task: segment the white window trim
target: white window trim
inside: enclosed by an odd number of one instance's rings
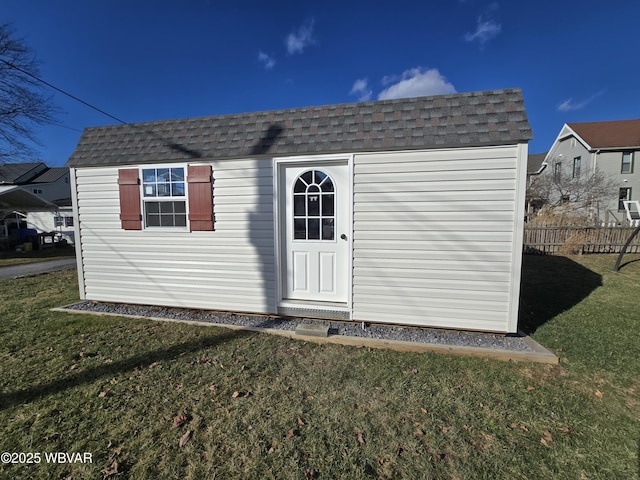
[[[620,187],[618,191],[618,211],[625,211],[625,209],[624,208],[620,209],[620,202],[629,201],[631,201],[632,187]],[[622,190],[626,190],[627,194],[625,199],[620,198],[620,193]]]
[[[147,164],[139,166],[140,192],[140,209],[142,220],[142,231],[150,231],[155,233],[160,232],[181,232],[190,231],[189,216],[189,197],[187,177],[188,175],[188,164],[177,163],[179,164]],[[184,172],[184,183],[185,195],[181,197],[144,197],[144,183],[143,170],[152,169],[164,169],[166,168],[182,168]],[[184,227],[170,226],[148,226],[146,223],[146,217],[145,204],[148,200],[150,202],[157,201],[179,201],[184,199],[185,205],[186,224]]]
[[[581,156],[577,156],[573,158],[572,178],[578,178],[580,177],[582,172],[581,173],[582,167]],[[577,169],[575,168],[578,167]]]
[[[620,170],[621,174],[632,174],[634,171],[634,152],[622,152],[621,165]],[[629,156],[630,161],[628,163],[629,167],[629,171],[625,172],[623,168],[625,164],[624,160],[627,153]]]

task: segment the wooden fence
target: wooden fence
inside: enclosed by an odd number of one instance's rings
[[[624,226],[610,227],[558,226],[543,226],[525,225],[524,234],[524,253],[554,254],[611,253],[619,253],[627,240],[636,228]],[[640,234],[638,234],[627,249],[626,253],[640,253]]]

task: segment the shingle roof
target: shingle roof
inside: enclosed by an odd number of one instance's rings
[[[540,169],[546,157],[548,152],[532,154],[528,154],[527,169],[527,174],[533,174],[537,173]]]
[[[65,175],[69,173],[69,167],[53,167],[48,169],[44,172],[31,180],[29,183],[49,183],[54,182],[58,180]]]
[[[181,160],[197,158],[231,158],[373,151],[391,151],[445,147],[513,144],[531,139],[532,133],[527,118],[521,91],[517,89],[502,90],[335,105],[144,123],[88,128],[84,130],[77,147],[67,162],[68,166],[127,164]]]
[[[579,123],[568,123],[567,125],[577,134],[593,149],[626,148],[640,147],[640,118],[633,120],[627,120]]]
[[[43,165],[42,162],[28,162],[24,163],[12,163],[0,164],[0,183],[12,184],[27,173]]]

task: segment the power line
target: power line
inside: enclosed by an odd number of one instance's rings
[[[106,112],[71,94],[51,84],[27,71],[22,69],[7,61],[1,58],[0,57],[0,62],[1,62],[29,76],[51,88],[79,102],[92,109],[101,113],[122,124],[128,123]]]
[[[59,123],[55,122],[50,123],[55,126],[56,126],[70,130],[82,133],[82,130],[72,127]]]

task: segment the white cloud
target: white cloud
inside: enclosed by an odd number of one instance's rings
[[[266,70],[270,70],[273,69],[276,63],[275,59],[267,54],[261,51],[259,51],[258,55],[258,59],[263,65]]]
[[[365,79],[359,79],[355,81],[349,95],[357,95],[359,101],[369,101],[371,98],[373,93],[368,84],[368,79],[364,78]]]
[[[413,97],[455,93],[455,87],[435,68],[426,70],[420,67],[404,71],[402,75],[395,83],[389,84],[389,79],[394,77],[385,76],[382,83],[389,86],[377,95],[379,100]]]
[[[385,86],[396,82],[400,80],[402,76],[397,75],[393,74],[395,75],[387,75],[383,77],[381,83]]]
[[[502,26],[493,17],[493,12],[498,10],[498,4],[494,2],[489,6],[484,14],[479,16],[477,20],[477,25],[475,31],[473,32],[466,33],[464,37],[467,42],[472,42],[477,41],[482,47],[490,40],[500,34]]]
[[[314,23],[314,19],[312,19],[300,27],[297,31],[290,33],[287,37],[285,42],[288,54],[291,55],[298,53],[302,54],[304,50],[309,44],[313,43],[313,36],[312,38]]]
[[[482,45],[499,34],[501,30],[501,25],[492,20],[493,19],[483,20],[481,16],[478,20],[477,28],[473,33],[469,33],[465,34],[465,40],[468,42],[478,41]]]
[[[604,93],[603,91],[600,91],[586,99],[579,102],[574,102],[572,97],[566,100],[558,105],[557,110],[561,112],[565,112],[577,110],[581,109],[585,107],[589,104],[596,98]]]

